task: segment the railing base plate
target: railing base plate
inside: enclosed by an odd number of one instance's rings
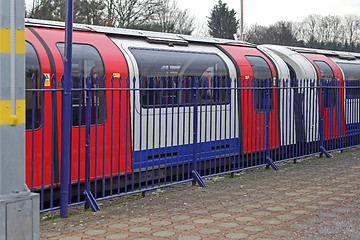
[[[322,154],[326,154],[324,155],[328,158],[331,158],[331,156],[328,152],[324,147],[320,146],[321,155]]]
[[[268,167],[269,165],[275,170],[279,170],[278,166],[276,165],[270,157],[268,157],[266,158],[267,164],[268,162],[267,168],[270,168]]]
[[[95,199],[92,194],[92,193],[85,190],[83,193],[85,196],[85,200],[87,205],[91,208],[93,212],[101,211],[101,210]]]
[[[198,172],[194,170],[192,170],[192,175],[194,180],[202,187],[206,187],[206,186],[203,180]]]

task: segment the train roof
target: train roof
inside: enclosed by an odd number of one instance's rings
[[[175,45],[188,45],[189,42],[197,43],[220,44],[235,45],[256,47],[255,44],[227,39],[205,37],[201,37],[197,36],[167,33],[139,30],[119,28],[100,26],[94,25],[78,24],[74,23],[72,28],[76,31],[92,32],[101,33],[109,35],[120,36],[128,36],[133,37],[144,38],[150,42],[163,42],[165,41],[173,43]],[[63,22],[45,20],[33,19],[25,18],[25,26],[31,27],[53,28],[58,29],[65,29],[65,23]]]
[[[360,59],[360,53],[350,52],[346,52],[330,50],[316,49],[305,48],[299,47],[292,47],[288,46],[289,49],[297,52],[308,53],[315,53],[322,54],[328,56],[338,57],[338,58],[346,60],[353,60]]]

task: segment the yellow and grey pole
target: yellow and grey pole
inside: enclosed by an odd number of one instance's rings
[[[39,198],[37,194],[30,193],[25,183],[25,61],[24,0],[1,0],[0,3],[0,239],[39,239]]]

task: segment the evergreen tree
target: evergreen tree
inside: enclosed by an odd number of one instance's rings
[[[208,17],[208,22],[209,32],[211,36],[220,38],[233,39],[233,34],[237,33],[238,21],[235,17],[236,13],[234,9],[229,10],[229,8],[227,4],[222,2],[223,1],[219,0],[217,4],[212,8],[210,15],[210,17]]]

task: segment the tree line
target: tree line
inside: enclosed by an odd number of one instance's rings
[[[281,21],[269,26],[254,25],[247,29],[244,40],[250,42],[257,44],[273,44],[297,46],[313,48],[327,49],[332,50],[351,51],[360,52],[360,17],[355,15],[347,15],[343,17],[337,16],[330,16],[310,15],[301,22],[297,22]]]
[[[75,23],[107,26],[123,28],[127,28],[165,32],[184,34],[191,34],[194,29],[195,18],[184,9],[180,8],[176,0],[75,0],[74,5],[73,14]],[[48,20],[61,21],[65,21],[65,0],[33,0],[30,8],[26,10],[25,14],[27,18],[32,18]]]

